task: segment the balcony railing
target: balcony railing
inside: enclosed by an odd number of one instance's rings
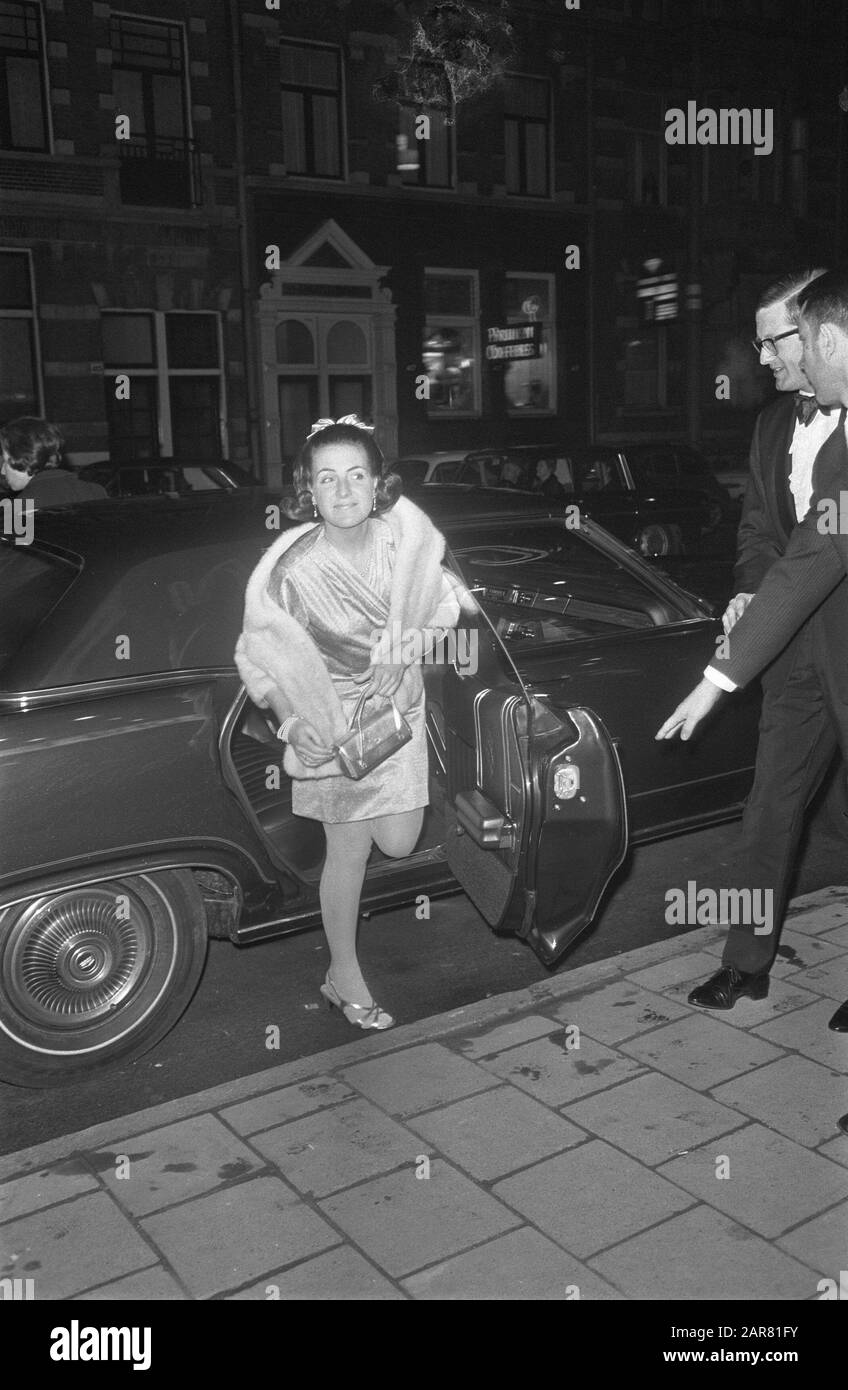
[[[178,207],[198,207],[201,203],[201,171],[199,151],[194,140],[172,137],[136,136],[116,144],[121,158],[120,181],[122,202],[137,205]]]

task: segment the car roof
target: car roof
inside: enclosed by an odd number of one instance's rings
[[[270,544],[278,528],[267,525],[269,507],[280,507],[285,497],[275,490],[260,487],[224,493],[205,493],[179,500],[164,498],[118,499],[37,510],[34,518],[36,546],[40,543],[84,557],[90,563],[111,555],[124,571],[130,561],[174,551],[184,551],[195,545],[257,541],[262,546]],[[441,527],[481,520],[520,520],[529,515],[560,517],[563,509],[535,496],[523,496],[520,502],[504,490],[464,486],[445,487],[435,484],[428,486],[426,495],[416,494],[415,501]],[[281,514],[281,530],[293,524]]]

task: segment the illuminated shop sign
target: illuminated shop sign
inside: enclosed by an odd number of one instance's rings
[[[488,327],[486,331],[487,340],[486,358],[491,361],[539,358],[542,354],[542,324],[535,322],[531,323]]]

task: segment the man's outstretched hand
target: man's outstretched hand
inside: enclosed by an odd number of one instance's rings
[[[705,677],[678,706],[673,713],[664,723],[655,736],[656,740],[672,739],[678,732],[682,741],[688,740],[699,723],[712,709],[723,692],[716,684]]]

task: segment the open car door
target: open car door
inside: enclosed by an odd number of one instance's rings
[[[447,670],[443,690],[447,762],[446,855],[453,874],[494,931],[525,937],[545,964],[554,965],[594,916],[606,886],[625,856],[627,845],[626,805],[619,756],[601,720],[590,710],[578,707],[557,714],[529,693],[485,613],[470,620],[478,659],[462,672],[455,665]]]

